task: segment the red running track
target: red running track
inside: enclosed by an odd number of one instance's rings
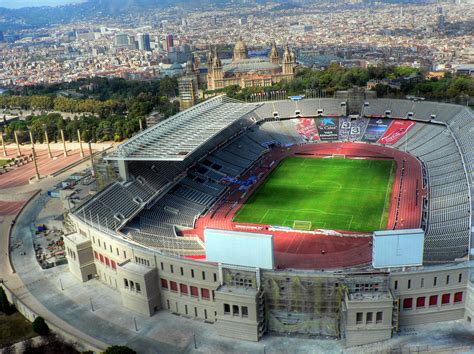
[[[346,233],[341,236],[296,232],[274,231],[267,230],[269,225],[246,224],[232,222],[233,216],[283,158],[297,154],[302,154],[306,157],[320,157],[335,154],[343,154],[349,157],[380,159],[393,159],[398,163],[392,193],[392,200],[389,215],[387,229],[397,229],[418,228],[421,222],[422,198],[427,194],[422,185],[422,174],[420,162],[414,157],[401,151],[383,146],[361,143],[318,143],[286,148],[275,148],[259,160],[242,178],[250,176],[259,176],[258,181],[246,192],[239,191],[237,186],[231,186],[230,190],[224,195],[208,213],[197,220],[194,230],[185,230],[185,234],[197,235],[204,241],[204,228],[216,228],[230,230],[274,234],[275,263],[277,268],[324,269],[349,267],[368,264],[371,262],[372,250],[372,238],[369,234]],[[400,181],[403,165],[403,182]],[[274,161],[273,167],[269,165]]]
[[[0,216],[12,215],[16,215],[19,211],[25,202],[26,201],[0,201]]]
[[[42,177],[47,176],[81,159],[79,149],[72,150],[68,150],[68,156],[65,157],[62,150],[52,150],[53,159],[49,159],[47,150],[43,149],[37,149],[36,152],[39,172]],[[29,183],[30,178],[35,177],[35,171],[34,162],[32,161],[20,167],[15,167],[10,171],[1,175],[0,176],[0,189],[4,189],[26,185]],[[9,147],[7,150],[8,156],[5,158],[12,158],[16,156],[17,150]],[[32,150],[26,146],[22,146],[21,150],[22,154],[30,156]],[[84,151],[86,157],[89,155],[88,151]]]

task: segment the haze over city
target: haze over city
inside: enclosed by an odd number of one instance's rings
[[[289,353],[474,352],[474,0],[84,0],[0,0],[0,303],[0,353]]]
[[[0,0],[0,7],[11,8],[33,7],[44,6],[57,6],[61,5],[77,3],[83,2],[86,0]]]

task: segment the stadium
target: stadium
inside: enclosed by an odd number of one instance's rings
[[[117,147],[106,159],[117,167],[120,178],[73,210],[69,217],[76,230],[65,237],[70,272],[83,282],[96,277],[116,289],[125,307],[150,316],[161,310],[214,323],[219,334],[238,339],[258,341],[265,333],[324,336],[344,339],[347,346],[360,345],[390,338],[401,326],[459,319],[470,321],[474,315],[474,286],[469,282],[472,229],[472,179],[474,175],[474,115],[468,107],[415,100],[377,99],[348,94],[345,98],[306,99],[299,96],[286,100],[245,103],[220,95],[184,111],[144,131]]]

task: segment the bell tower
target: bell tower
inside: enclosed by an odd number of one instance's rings
[[[224,77],[222,63],[218,56],[217,49],[215,48],[211,50],[208,56],[208,67],[207,84],[209,90],[213,90],[224,87],[223,86],[222,82],[215,82],[222,80]]]
[[[224,75],[223,74],[223,70],[222,63],[218,55],[217,49],[215,47],[214,50],[213,69],[213,73],[214,79],[219,80],[223,79]]]
[[[272,44],[269,56],[271,64],[280,64],[280,60],[278,51],[275,41],[273,41]]]
[[[283,53],[282,73],[284,74],[293,75],[294,73],[294,65],[296,62],[295,54],[289,49],[288,42],[285,46],[284,55]]]

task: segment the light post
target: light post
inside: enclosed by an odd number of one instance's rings
[[[30,139],[32,151],[33,158],[35,169],[35,177],[38,182],[40,180],[40,176],[37,162],[35,149],[34,145],[34,141],[31,129],[30,128],[29,133]]]
[[[3,154],[6,158],[7,154],[4,138],[4,135],[3,130],[0,132],[0,136],[2,144],[2,145]]]
[[[51,150],[50,146],[49,139],[47,131],[47,127],[48,126],[44,125],[44,129],[45,139],[47,145],[48,151],[48,156],[51,160],[52,156]]]

